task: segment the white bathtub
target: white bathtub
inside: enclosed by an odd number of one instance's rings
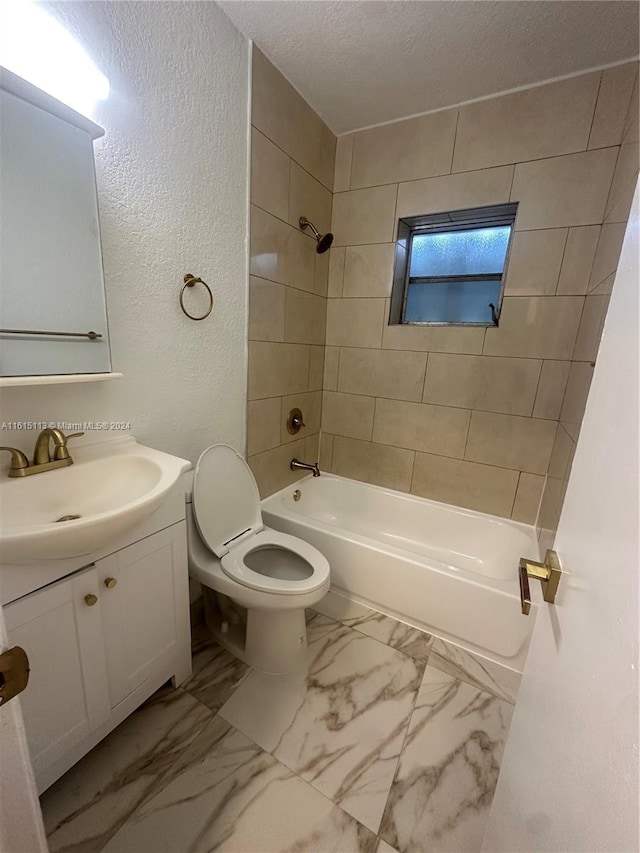
[[[522,669],[535,616],[534,607],[529,618],[521,615],[517,571],[520,556],[540,559],[534,527],[328,474],[316,478],[308,477],[262,501],[263,520],[269,527],[296,535],[317,547],[330,560],[332,593],[379,610],[517,670]],[[296,489],[301,493],[300,500],[293,500]]]

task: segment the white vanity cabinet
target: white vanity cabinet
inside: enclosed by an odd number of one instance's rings
[[[187,558],[185,522],[180,521],[4,606],[10,644],[23,646],[28,655],[31,667],[28,688],[20,695],[30,751],[39,791],[43,791],[171,677],[179,684],[191,673]]]
[[[112,708],[147,681],[158,668],[162,668],[175,656],[183,637],[189,633],[188,609],[180,604],[186,579],[173,567],[187,563],[185,524],[179,524],[145,539],[97,562],[96,566],[102,613],[110,701]]]
[[[98,580],[95,567],[90,567],[22,598],[5,608],[5,616],[10,644],[22,646],[27,652],[31,669],[28,687],[20,696],[32,762],[38,780],[44,771],[81,743],[107,720],[111,712],[107,682],[107,674],[100,607],[85,604],[85,596],[98,595]]]

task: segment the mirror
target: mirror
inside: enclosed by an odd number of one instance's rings
[[[7,70],[0,68],[0,173],[2,177],[0,204],[0,373],[2,377],[109,373],[111,369],[100,238],[93,145],[93,140],[104,134],[100,127]]]

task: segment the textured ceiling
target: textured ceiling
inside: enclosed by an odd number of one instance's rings
[[[455,104],[637,56],[639,39],[638,2],[623,0],[453,0],[285,0],[220,0],[219,4],[241,31],[249,35],[337,134]]]

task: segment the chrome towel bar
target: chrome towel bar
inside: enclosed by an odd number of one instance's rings
[[[11,329],[0,329],[0,334],[21,335],[34,335],[53,336],[76,337],[85,337],[94,340],[102,337],[102,335],[93,331],[85,332],[65,332],[53,331],[33,330]]]

